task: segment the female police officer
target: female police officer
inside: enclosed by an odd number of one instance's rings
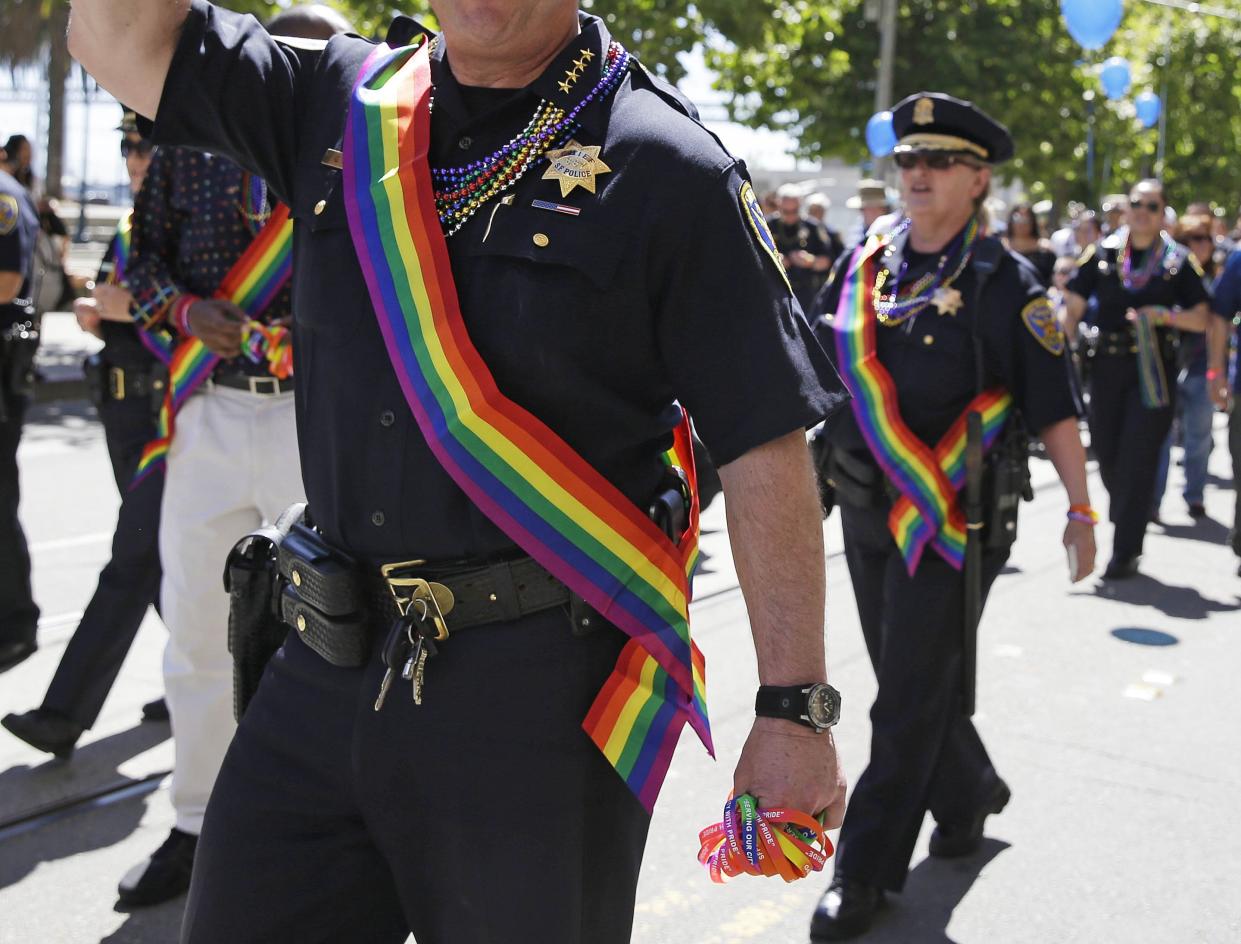
[[[1072,338],[1092,296],[1097,300],[1098,343],[1094,350],[1089,419],[1092,444],[1109,497],[1109,516],[1114,526],[1112,557],[1103,577],[1120,580],[1136,574],[1154,494],[1160,449],[1174,417],[1176,331],[1204,332],[1209,317],[1202,271],[1190,254],[1160,230],[1166,204],[1161,183],[1150,179],[1136,185],[1130,195],[1128,224],[1082,255],[1077,274],[1068,286],[1066,332]]]
[[[978,211],[989,189],[990,166],[1012,156],[1009,131],[971,104],[936,92],[909,96],[893,110],[905,213],[838,264],[826,301],[829,315],[815,326],[855,399],[824,428],[831,447],[826,475],[842,508],[846,558],[879,690],[872,712],[871,760],[851,799],[840,836],[835,877],[812,918],[812,936],[833,941],[864,932],[887,890],[900,891],[926,810],[938,821],[930,852],[948,858],[976,850],[986,815],[1000,811],[1009,796],[970,720],[966,631],[1006,557],[1015,529],[1015,515],[977,530],[986,550],[965,553],[961,462],[970,413],[977,413],[992,481],[999,483],[1001,469],[1024,469],[1026,441],[1022,421],[1041,436],[1067,492],[1071,515],[1064,536],[1076,581],[1092,572],[1094,552],[1084,454],[1077,431],[1077,406],[1062,359],[1064,342],[1034,268],[983,233]],[[1020,473],[992,488],[989,506],[1015,513]],[[977,577],[972,602],[967,604],[968,577]]]

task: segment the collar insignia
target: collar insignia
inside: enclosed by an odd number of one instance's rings
[[[922,97],[915,104],[913,118],[913,122],[917,125],[925,125],[932,124],[934,120],[934,100],[928,97]]]
[[[578,185],[592,194],[596,193],[596,176],[611,172],[611,168],[599,158],[601,146],[584,146],[572,138],[564,148],[548,151],[546,155],[550,165],[543,175],[543,180],[555,180],[559,182],[562,198],[568,196]]]

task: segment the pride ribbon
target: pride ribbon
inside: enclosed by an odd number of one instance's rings
[[[344,139],[344,199],[353,242],[393,369],[425,440],[444,469],[480,510],[525,551],[631,638],[582,725],[648,810],[653,808],[683,725],[689,722],[708,750],[712,751],[706,707],[704,659],[689,636],[689,575],[697,552],[697,504],[692,498],[689,531],[678,547],[644,513],[540,420],[503,394],[471,341],[460,307],[436,204],[429,163],[431,78],[427,43],[396,49],[380,45],[363,66],[352,96]],[[669,459],[692,476],[688,418],[683,416]]]
[[[291,277],[293,224],[288,206],[281,204],[274,209],[268,221],[221,281],[213,297],[231,301],[254,320],[272,303]],[[169,368],[169,384],[156,423],[156,438],[146,445],[140,458],[131,489],[164,464],[175,432],[175,417],[188,398],[208,379],[219,360],[197,337],[190,337],[177,346],[163,359]],[[140,335],[164,335],[171,347],[171,337],[161,328],[141,330]],[[144,341],[153,352],[152,344]]]
[[[1143,406],[1149,409],[1166,408],[1170,402],[1168,384],[1154,319],[1146,312],[1138,310],[1133,322],[1136,339],[1140,395]]]
[[[889,527],[912,576],[928,543],[955,569],[963,567],[966,523],[957,497],[965,479],[966,418],[970,412],[979,411],[983,420],[983,449],[991,448],[1013,406],[1011,396],[999,387],[977,395],[933,450],[910,430],[900,415],[898,394],[894,382],[878,358],[875,335],[877,320],[871,293],[885,239],[877,235],[855,250],[846,270],[834,323],[838,370],[852,395],[851,408],[867,445],[884,472],[902,494],[889,514]]]
[[[747,793],[726,802],[721,822],[700,830],[698,861],[707,868],[710,880],[720,885],[739,875],[779,876],[789,883],[821,870],[834,850],[820,823],[807,813],[783,808],[760,809],[756,799]]]

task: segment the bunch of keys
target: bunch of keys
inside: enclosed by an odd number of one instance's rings
[[[425,633],[426,620],[415,615],[411,606],[411,610],[400,616],[394,621],[383,647],[382,658],[386,668],[374,706],[376,713],[381,709],[398,671],[402,679],[411,683],[414,705],[422,705],[425,667],[428,659],[436,655],[438,650],[430,634],[434,632],[433,626]],[[422,610],[425,617],[425,602]]]

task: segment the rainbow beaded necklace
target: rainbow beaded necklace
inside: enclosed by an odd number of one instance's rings
[[[432,168],[431,173],[437,211],[445,237],[453,236],[487,202],[510,188],[549,151],[564,145],[578,129],[578,115],[593,102],[607,96],[617,87],[631,64],[630,54],[615,40],[609,46],[599,83],[569,112],[542,98],[525,128],[507,143],[485,158],[458,167]]]
[[[1144,288],[1157,273],[1163,270],[1166,263],[1170,261],[1177,251],[1177,244],[1161,230],[1158,240],[1148,248],[1141,268],[1134,272],[1133,259],[1133,248],[1131,243],[1130,234],[1126,231],[1119,258],[1119,266],[1123,287],[1129,291],[1136,291]]]
[[[886,267],[880,269],[872,289],[872,298],[878,322],[887,327],[895,327],[914,317],[930,304],[938,287],[952,285],[965,269],[980,231],[978,220],[975,216],[966,227],[941,254],[937,268],[909,285],[902,288],[901,281],[908,264],[904,257],[894,272]],[[901,251],[912,221],[906,216],[890,234],[889,255],[894,255]],[[955,260],[952,274],[945,277],[945,273]],[[885,294],[884,289],[891,280],[891,292]]]

